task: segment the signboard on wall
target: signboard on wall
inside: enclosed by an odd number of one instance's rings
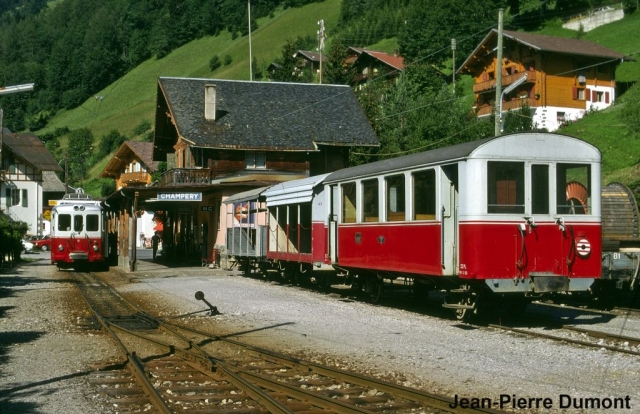
[[[157,199],[160,201],[202,201],[202,193],[157,193]]]

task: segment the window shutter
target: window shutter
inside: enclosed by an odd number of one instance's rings
[[[22,207],[28,207],[28,190],[26,189],[22,189]]]
[[[578,98],[578,91],[577,87],[574,87],[572,88],[573,100],[577,100]]]
[[[610,101],[610,94],[609,92],[605,92],[605,103],[607,103],[607,105]]]
[[[589,101],[589,100],[594,102],[596,101],[595,96],[595,91],[593,91],[594,95],[592,99],[592,90],[588,89],[585,89],[585,100]]]
[[[6,208],[9,208],[11,205],[11,198],[12,200],[11,194],[11,190],[10,188],[6,188],[5,191],[5,202]]]
[[[488,75],[485,71],[482,75],[482,79],[483,81],[487,81],[488,79]]]

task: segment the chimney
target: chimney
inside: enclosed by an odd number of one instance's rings
[[[216,121],[216,85],[210,84],[206,84],[205,87],[205,120],[209,120]]]

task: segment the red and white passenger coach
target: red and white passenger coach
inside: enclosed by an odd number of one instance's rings
[[[50,243],[51,255],[51,263],[60,268],[75,268],[76,270],[84,265],[106,265],[108,246],[108,240],[105,229],[103,210],[99,202],[84,194],[66,194],[63,199],[52,210]]]
[[[266,258],[280,268],[308,274],[310,269],[329,265],[347,275],[350,283],[375,297],[399,278],[422,295],[430,290],[443,290],[448,293],[446,307],[454,309],[460,318],[478,311],[478,303],[527,303],[524,299],[549,294],[587,291],[601,274],[601,154],[597,148],[581,140],[564,135],[531,132],[489,138],[344,169],[327,175],[289,182],[271,187],[260,194],[268,209],[268,238]]]

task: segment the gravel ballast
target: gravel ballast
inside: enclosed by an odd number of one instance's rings
[[[462,324],[457,321],[405,310],[350,300],[338,294],[329,294],[247,278],[221,270],[195,268],[135,274],[112,273],[111,280],[122,293],[132,298],[144,300],[149,313],[171,318],[205,309],[206,305],[193,297],[196,291],[204,292],[206,300],[217,307],[221,315],[209,316],[203,312],[179,318],[207,326],[209,330],[234,335],[234,339],[362,372],[431,392],[466,398],[484,398],[496,402],[510,398],[537,398],[540,405],[548,398],[552,407],[537,412],[595,412],[591,409],[568,408],[560,411],[562,401],[609,403],[623,401],[631,408],[599,410],[603,412],[637,412],[640,405],[640,361],[639,357],[596,348],[582,347]],[[97,391],[86,379],[93,366],[118,359],[116,349],[105,335],[84,327],[81,322],[88,315],[68,273],[55,270],[41,253],[42,260],[21,267],[18,272],[0,274],[0,357],[2,361],[0,388],[0,413],[29,412],[68,413],[111,412]],[[574,320],[589,328],[604,326],[631,337],[640,337],[640,320],[618,317],[608,321],[594,315],[582,315]],[[502,408],[517,412],[532,412],[536,410],[505,404]],[[535,400],[525,400],[535,406]]]

